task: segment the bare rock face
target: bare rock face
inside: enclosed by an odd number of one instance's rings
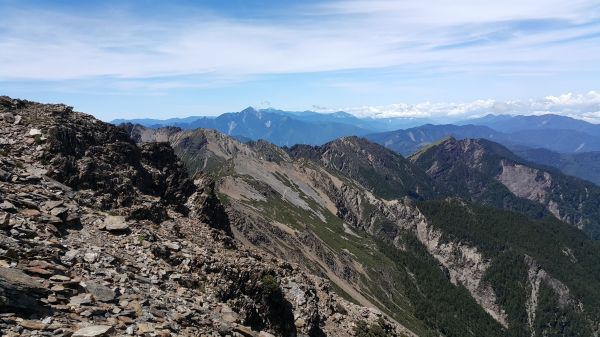
[[[105,210],[122,207],[130,207],[140,200],[151,202],[158,197],[163,205],[181,205],[192,192],[186,173],[168,144],[150,144],[140,147],[136,146],[125,131],[112,125],[101,122],[88,115],[76,112],[64,105],[44,105],[22,101],[14,104],[23,106],[18,113],[23,117],[22,124],[28,123],[35,127],[35,135],[30,134],[32,129],[14,127],[21,130],[36,151],[36,158],[46,164],[46,175],[76,190],[83,191],[81,201]]]
[[[44,311],[45,307],[37,301],[49,292],[39,278],[32,277],[17,269],[11,268],[0,268],[0,312],[14,311],[19,312],[37,312]]]
[[[260,252],[241,249],[229,232],[229,222],[211,184],[201,179],[193,184],[167,144],[135,145],[124,131],[61,105],[45,105],[0,96],[0,245],[0,330],[4,336],[113,336],[133,335],[158,336],[351,336],[359,322],[379,323],[390,336],[401,336],[401,327],[378,312],[354,305],[338,297],[323,279],[307,274],[294,265]]]
[[[225,231],[226,233],[231,234],[231,229],[228,215],[224,207],[220,202],[216,194],[215,187],[215,183],[211,178],[200,176],[195,182],[197,189],[189,198],[187,204],[188,208],[192,210],[191,216],[193,216],[208,224],[213,228]]]

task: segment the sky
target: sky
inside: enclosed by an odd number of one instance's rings
[[[104,120],[119,118],[165,118],[239,111],[248,106],[277,108],[287,110],[347,111],[360,116],[388,117],[393,116],[421,117],[474,116],[488,112],[530,114],[549,112],[600,122],[600,0],[418,0],[351,0],[295,1],[289,0],[125,1],[60,1],[0,0],[0,95],[45,102],[62,102]]]

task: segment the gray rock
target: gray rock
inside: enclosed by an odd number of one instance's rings
[[[36,128],[32,128],[31,130],[30,128],[28,135],[33,137],[36,136],[40,135],[42,134],[41,130],[40,130]]]
[[[71,280],[71,278],[67,276],[61,275],[54,275],[50,277],[50,280],[54,281],[67,282]]]
[[[7,228],[8,228],[10,221],[10,214],[6,212],[0,211],[0,229]]]
[[[110,302],[114,300],[116,295],[114,291],[107,287],[100,284],[96,282],[86,282],[86,289],[88,293],[92,294],[97,301],[106,302]]]
[[[79,254],[79,250],[74,249],[72,250],[67,251],[61,259],[62,261],[66,261],[68,262],[74,260]]]
[[[84,260],[89,263],[93,263],[97,260],[98,256],[98,254],[93,252],[89,252],[85,254],[84,255]]]
[[[265,331],[261,331],[258,336],[261,337],[275,337],[274,335],[270,333]]]
[[[76,337],[85,337],[106,336],[111,335],[113,331],[113,327],[108,325],[93,325],[78,330],[71,336]]]
[[[1,119],[2,119],[8,123],[14,123],[15,121],[15,117],[10,113],[2,113],[4,114],[0,114]]]
[[[69,305],[74,306],[79,306],[85,304],[90,304],[92,303],[91,294],[80,294],[70,298],[69,303]]]
[[[124,217],[122,216],[107,216],[104,221],[103,224],[105,229],[112,232],[121,232],[129,230],[129,227]]]
[[[57,200],[59,201],[48,201],[44,203],[44,207],[49,210],[51,210],[59,206],[63,205],[64,202],[61,200]]]
[[[11,203],[5,200],[1,203],[0,204],[0,209],[9,212],[14,212],[16,211],[16,207]]]
[[[0,181],[9,181],[11,177],[11,173],[4,170],[0,169]]]
[[[5,310],[12,311],[19,311],[34,312],[41,311],[45,308],[37,301],[42,297],[49,293],[41,281],[30,276],[17,269],[11,268],[0,268],[0,312]]]

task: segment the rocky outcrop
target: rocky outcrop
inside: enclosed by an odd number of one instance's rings
[[[190,197],[187,202],[187,207],[192,210],[190,216],[198,219],[203,222],[208,224],[213,228],[221,230],[231,235],[232,234],[231,230],[229,217],[224,207],[221,203],[216,194],[215,183],[211,178],[205,176],[197,177],[197,178],[194,182],[196,190]]]
[[[427,250],[448,272],[451,282],[456,285],[462,285],[470,292],[472,296],[483,309],[504,327],[508,329],[508,321],[507,316],[503,308],[498,305],[496,295],[490,284],[483,281],[490,263],[476,247],[472,247],[458,242],[444,242],[442,239],[442,232],[428,225],[424,218],[417,225],[416,230],[417,238],[423,243]]]
[[[568,287],[558,280],[549,275],[534,259],[529,256],[525,256],[525,263],[527,266],[527,279],[529,292],[526,303],[527,321],[533,337],[535,328],[534,327],[538,306],[538,299],[540,291],[540,287],[544,284],[548,285],[558,297],[558,304],[560,308],[564,308],[569,305],[577,307],[579,305],[572,298]]]
[[[140,148],[129,137],[125,131],[112,125],[101,122],[88,115],[72,111],[71,107],[60,105],[44,105],[30,102],[5,99],[4,108],[10,115],[16,109],[21,117],[20,123],[12,128],[22,133],[18,137],[29,136],[24,139],[31,145],[33,151],[29,151],[32,158],[44,163],[43,174],[80,192],[80,201],[105,210],[123,207],[131,207],[138,203],[156,204],[158,199],[162,203],[158,207],[181,205],[192,191],[184,169],[177,160],[171,148],[165,144],[150,144]],[[8,133],[14,130],[4,130]]]
[[[566,222],[576,225],[580,229],[584,228],[581,214],[574,214],[566,215],[560,210],[565,207],[553,199],[554,189],[556,185],[552,176],[549,172],[544,171],[522,165],[512,163],[505,161],[501,162],[502,171],[498,174],[497,179],[513,193],[518,196],[541,204],[553,215],[557,218]],[[581,204],[576,204],[569,207],[581,208]]]

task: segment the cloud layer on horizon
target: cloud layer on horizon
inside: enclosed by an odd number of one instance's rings
[[[526,99],[550,93],[600,91],[596,78],[600,75],[600,3],[596,0],[514,0],[494,1],[458,0],[442,4],[438,1],[351,0],[287,1],[272,3],[255,0],[236,1],[168,2],[121,0],[105,1],[60,2],[0,0],[0,93],[23,98],[72,104],[101,118],[216,114],[267,99],[289,110],[303,110],[314,104],[329,106],[376,106],[371,109],[401,113],[428,113],[433,115],[448,111],[454,114],[506,108],[510,111],[542,111]],[[476,101],[465,105],[416,102],[469,101],[479,97],[490,97],[495,100]],[[564,111],[593,120],[598,109],[591,107],[584,114]],[[380,103],[397,101],[414,103],[379,108]],[[518,98],[522,101],[498,103],[509,98]]]
[[[463,103],[437,103],[427,102],[415,104],[401,103],[377,106],[339,107],[332,108],[320,107],[315,107],[316,111],[327,113],[338,111],[344,111],[359,117],[382,118],[404,117],[409,118],[424,118],[441,121],[449,121],[481,117],[488,114],[529,115],[556,114],[584,120],[593,123],[600,123],[600,93],[592,90],[584,94],[577,94],[569,93],[556,96],[547,96],[542,98],[525,100],[499,101],[492,99],[479,100]]]

